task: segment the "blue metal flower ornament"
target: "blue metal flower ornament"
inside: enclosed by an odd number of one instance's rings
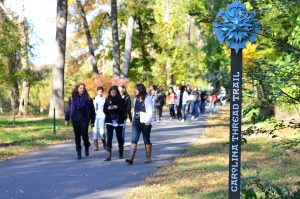
[[[246,5],[235,0],[236,1],[228,5],[228,10],[226,11],[220,10],[217,15],[213,24],[215,33],[218,40],[222,43],[225,41],[227,44],[228,48],[234,49],[237,54],[239,49],[246,48],[246,42],[249,41],[253,44],[259,32],[260,28],[259,20],[255,19],[256,11],[246,11]]]

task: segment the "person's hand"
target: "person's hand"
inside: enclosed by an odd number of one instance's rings
[[[147,122],[147,123],[144,124],[147,126],[149,126],[151,124]]]
[[[113,106],[114,109],[118,109],[118,106],[116,105]]]
[[[69,121],[66,121],[65,119],[65,126],[68,126],[69,125]]]
[[[91,123],[91,124],[92,129],[95,125],[94,123]]]
[[[109,107],[108,105],[108,110],[112,110],[113,108],[113,106],[111,104]]]

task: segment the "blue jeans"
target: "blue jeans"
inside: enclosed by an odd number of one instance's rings
[[[199,114],[198,110],[199,104],[199,102],[192,102],[191,107],[192,111],[191,114],[193,118],[198,118]]]
[[[141,124],[139,123],[133,122],[132,127],[132,142],[133,144],[137,144],[139,140],[140,135],[142,132],[143,136],[144,144],[151,144],[150,138],[151,128],[152,127],[151,125],[147,126],[145,124]]]
[[[105,126],[104,120],[105,122],[105,118],[96,118],[95,122],[95,126],[93,128],[93,139],[98,139],[99,135],[100,132],[100,137],[101,139],[105,139],[105,134],[104,130]]]
[[[122,133],[122,138],[124,144],[125,142],[125,137],[126,123],[127,119],[125,119],[123,124]]]
[[[216,113],[217,112],[216,107],[216,102],[212,103],[209,104],[210,113],[213,114],[211,113]]]
[[[203,101],[201,101],[200,104],[200,112],[204,114],[206,112],[205,109],[206,104],[205,100]]]

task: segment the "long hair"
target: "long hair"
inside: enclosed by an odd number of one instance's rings
[[[109,89],[108,94],[108,96],[106,100],[106,102],[108,102],[113,98],[110,93],[113,89],[114,90],[116,91],[116,96],[115,96],[117,100],[122,100],[122,97],[118,89],[118,86],[114,85]]]
[[[135,89],[139,91],[139,94],[135,97],[140,98],[143,100],[146,98],[147,92],[145,86],[141,83],[137,84],[136,83]]]
[[[76,84],[76,85],[73,90],[72,93],[72,95],[71,95],[73,99],[74,97],[80,95],[78,93],[78,89],[80,86],[84,86],[85,89],[86,87],[84,83],[80,83]],[[83,94],[83,95],[87,95],[87,96],[89,99],[89,95],[86,89],[85,90]]]
[[[173,88],[171,87],[170,86],[168,93],[169,96],[171,93],[176,94],[175,93],[175,92]],[[171,92],[170,91],[171,89]]]

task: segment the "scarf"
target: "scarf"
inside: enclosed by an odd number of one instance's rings
[[[81,109],[87,106],[88,102],[88,96],[85,94],[81,95],[83,96],[76,95],[75,97],[72,97],[70,109],[71,113],[72,116],[73,114],[77,108],[77,110],[80,109]]]

